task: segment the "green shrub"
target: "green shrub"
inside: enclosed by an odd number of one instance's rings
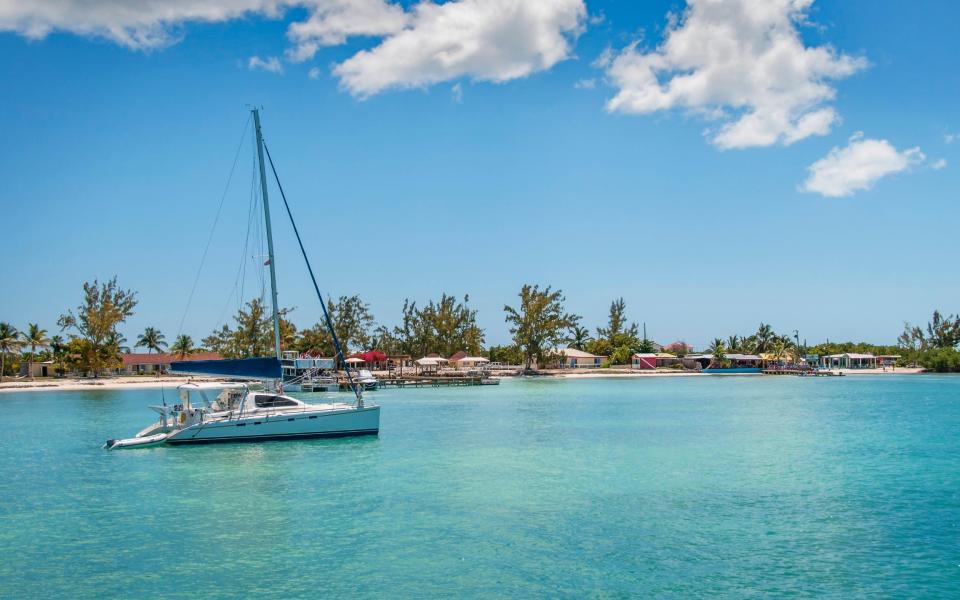
[[[960,352],[952,348],[942,348],[930,350],[922,354],[919,361],[924,368],[939,372],[955,372],[960,371]]]

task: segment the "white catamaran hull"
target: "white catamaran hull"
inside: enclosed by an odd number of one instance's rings
[[[228,442],[240,442],[368,435],[376,435],[379,430],[379,405],[362,408],[349,408],[337,410],[306,411],[274,414],[200,423],[171,432],[163,442],[171,445]]]

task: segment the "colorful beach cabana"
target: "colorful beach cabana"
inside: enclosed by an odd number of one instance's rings
[[[631,368],[639,370],[653,370],[657,368],[657,361],[658,355],[655,353],[636,353],[632,355],[631,362]]]

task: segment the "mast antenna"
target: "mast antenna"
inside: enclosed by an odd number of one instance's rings
[[[268,250],[268,258],[267,263],[269,267],[271,287],[271,294],[276,358],[281,360],[281,344],[277,287],[276,282],[275,260],[272,230],[269,206],[266,175],[263,150],[264,146],[258,108],[251,108],[255,126],[259,168]]]

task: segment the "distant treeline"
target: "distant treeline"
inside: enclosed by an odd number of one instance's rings
[[[432,353],[447,357],[459,351],[496,361],[533,367],[551,363],[555,348],[569,347],[608,357],[607,365],[628,365],[634,353],[662,350],[642,334],[637,323],[627,319],[624,298],[611,301],[606,325],[591,331],[581,323],[582,317],[567,311],[562,291],[525,284],[518,293],[518,304],[503,306],[513,344],[485,347],[485,332],[477,324],[477,311],[469,307],[469,295],[461,298],[446,294],[423,305],[405,299],[400,323],[391,328],[376,322],[369,305],[356,295],[327,301],[327,310],[345,354],[374,349],[393,355],[423,356]],[[133,314],[138,301],[136,292],[120,288],[115,277],[102,284],[96,280],[84,284],[82,303],[58,318],[59,335],[51,336],[37,324],[30,324],[21,332],[7,322],[0,322],[0,376],[16,373],[21,362],[53,361],[58,372],[74,371],[95,374],[121,365],[121,354],[132,350],[118,328]],[[937,371],[960,371],[960,317],[935,312],[925,328],[906,323],[894,346],[850,342],[799,346],[797,337],[778,333],[762,322],[755,333],[717,338],[705,349],[721,367],[729,354],[763,354],[776,359],[799,358],[806,354],[828,355],[852,351],[901,356],[900,365],[916,364]],[[182,357],[202,350],[215,351],[226,357],[266,356],[273,353],[274,337],[272,314],[260,298],[248,302],[232,317],[232,323],[220,326],[196,345],[190,335],[178,334],[171,345],[157,328],[147,327],[132,346],[151,352],[169,352]],[[293,308],[280,309],[281,349],[326,356],[334,356],[333,340],[324,322],[300,330],[288,319]],[[693,349],[681,340],[661,349],[683,357]]]

